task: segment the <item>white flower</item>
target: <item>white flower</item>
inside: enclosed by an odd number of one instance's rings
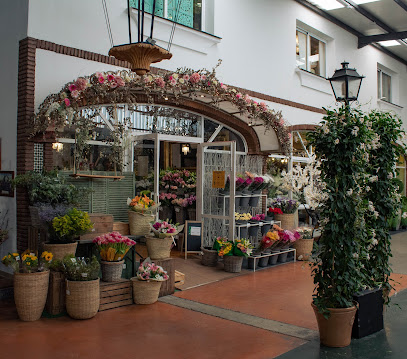
[[[403,212],[402,217],[403,219],[407,218],[407,212]]]
[[[352,131],[351,134],[356,137],[358,135],[359,127],[355,126]]]
[[[353,253],[353,258],[358,259],[359,258],[359,254],[357,253]]]
[[[366,190],[368,193],[371,189],[369,186],[366,186]]]
[[[375,238],[374,238],[371,243],[372,243],[373,246],[376,246],[378,244],[378,240]]]
[[[374,212],[375,212],[375,209],[372,202],[370,200],[369,203],[368,207],[369,211]]]
[[[379,213],[376,211],[375,212],[374,210],[373,215],[376,219],[379,217]]]
[[[337,139],[333,142],[336,144],[339,144],[339,139]]]
[[[370,182],[372,183],[378,181],[378,176],[371,176],[369,179]]]
[[[375,238],[376,236],[376,234],[375,229],[372,229],[371,232],[372,237]]]
[[[353,194],[353,189],[351,189],[353,188],[349,189],[346,193],[349,197],[350,196]]]
[[[330,132],[328,126],[325,124],[323,124],[322,127],[324,134],[328,134]]]
[[[367,261],[368,260],[370,260],[370,255],[368,253],[366,256]]]
[[[392,179],[393,177],[393,173],[389,173],[387,177],[388,179]]]

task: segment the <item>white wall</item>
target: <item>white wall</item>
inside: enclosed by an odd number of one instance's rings
[[[370,46],[358,50],[356,37],[292,0],[216,0],[214,4],[214,33],[223,39],[218,43],[217,39],[211,42],[209,37],[194,35],[194,31],[185,31],[182,26],[176,27],[172,49],[173,57],[170,61],[163,61],[156,66],[171,70],[185,66],[197,69],[202,68],[212,68],[220,57],[224,62],[218,70],[218,76],[222,82],[316,107],[335,106],[334,98],[321,79],[315,80],[314,88],[303,86],[304,80],[296,71],[295,48],[295,32],[297,20],[325,34],[328,39],[333,39],[327,43],[327,76],[332,75],[335,69],[340,67],[340,63],[345,59],[362,74],[366,76],[363,82],[359,100],[364,109],[375,108],[394,110],[407,122],[407,77],[406,66]],[[49,0],[37,0],[30,2],[28,31],[30,36],[73,47],[103,54],[107,54],[110,47],[102,6],[100,0],[72,0],[68,2],[57,2]],[[398,94],[398,103],[403,109],[377,101],[376,78],[377,62],[389,68],[399,75]],[[127,13],[125,1],[107,0],[107,5],[115,45],[128,42]],[[165,40],[165,26],[156,22],[155,33],[159,39]],[[297,123],[302,116],[292,115],[284,114],[289,123]],[[133,42],[136,36],[136,14],[132,13]],[[94,71],[102,69],[102,65],[94,64]],[[160,45],[166,47],[166,42],[158,41]],[[78,60],[68,58],[73,64]],[[65,69],[71,71],[67,62]],[[277,104],[272,104],[273,108],[279,108]],[[305,120],[309,114],[303,116]]]
[[[19,47],[19,41],[27,36],[28,0],[3,0],[2,8],[7,7],[0,12],[0,32],[2,36],[0,63],[0,77],[2,80],[2,86],[0,86],[0,102],[1,112],[0,121],[1,155],[1,170],[8,171],[16,171],[17,102],[18,51]],[[15,198],[0,196],[0,211],[3,215],[8,208],[9,212],[9,239],[4,242],[0,247],[0,259],[7,253],[16,249],[16,202]],[[6,270],[4,266],[0,263],[0,270]]]

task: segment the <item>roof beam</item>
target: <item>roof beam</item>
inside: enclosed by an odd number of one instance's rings
[[[358,42],[358,48],[361,48],[373,42],[402,39],[407,38],[407,31],[402,31],[404,32],[396,32],[385,34],[376,35],[368,36],[363,36],[359,37]]]
[[[394,2],[395,2],[407,12],[407,4],[402,0],[394,0]]]

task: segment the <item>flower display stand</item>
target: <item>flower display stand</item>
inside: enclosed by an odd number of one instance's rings
[[[275,250],[270,253],[266,253],[264,252],[260,255],[256,254],[248,257],[249,261],[253,260],[254,259],[258,261],[261,268],[262,266],[261,264],[265,264],[264,265],[263,269],[271,266],[278,263],[277,262],[278,258],[283,254],[283,255],[287,255],[292,252],[294,253],[293,261],[295,262],[296,260],[296,249],[294,248],[290,248],[288,249],[278,250],[280,251]],[[253,271],[256,271],[256,266],[253,267],[248,269],[253,269]],[[267,258],[267,262],[265,259],[262,258]],[[287,263],[291,263],[290,261],[288,262],[284,262]]]
[[[120,307],[133,304],[132,293],[132,286],[130,280],[122,279],[120,281],[114,282],[100,282],[100,304],[99,311],[103,311]]]

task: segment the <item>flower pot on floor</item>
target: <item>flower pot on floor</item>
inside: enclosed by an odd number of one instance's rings
[[[113,282],[121,280],[123,269],[124,259],[120,261],[105,261],[101,260],[100,265],[101,263],[102,279],[103,281],[108,282]]]
[[[225,256],[223,257],[224,265],[224,269],[226,272],[237,273],[241,272],[243,260],[243,257],[241,256]]]
[[[152,304],[157,302],[162,282],[160,281],[148,281],[140,280],[136,277],[131,278],[133,291],[133,300],[135,304]]]
[[[152,260],[165,259],[170,257],[171,248],[173,243],[173,241],[172,237],[160,238],[158,238],[150,236],[146,237],[146,243],[148,254],[148,255]]]
[[[320,336],[320,343],[329,347],[345,347],[349,345],[351,341],[352,328],[356,312],[356,306],[348,308],[327,308],[330,312],[330,317],[327,319],[320,313],[314,303],[311,303],[313,309],[317,320]]]
[[[270,256],[269,259],[269,263],[270,265],[274,265],[277,264],[278,259],[280,251],[278,250],[274,250],[271,252],[275,255]]]
[[[217,265],[218,259],[218,252],[215,250],[213,250],[209,247],[202,247],[201,249],[203,254],[202,257],[201,261],[202,265],[208,266],[212,266],[213,267]]]
[[[154,216],[150,215],[147,215],[133,211],[128,211],[129,225],[130,234],[133,235],[144,236],[149,234],[151,229],[150,224],[154,219]]]
[[[78,243],[79,242],[74,242],[72,243],[62,243],[60,244],[44,243],[44,251],[51,252],[53,255],[53,260],[61,260],[67,255],[71,255],[75,256],[76,251]]]
[[[89,319],[95,316],[99,310],[100,300],[100,292],[99,279],[88,281],[74,281],[66,280],[66,308],[69,316],[74,319]]]
[[[267,266],[269,261],[269,257],[267,256],[265,257],[261,257],[259,260],[259,266],[261,267],[265,267]],[[266,253],[261,253],[264,254],[268,254]]]
[[[19,317],[24,321],[34,321],[40,318],[44,309],[47,297],[49,281],[49,271],[43,271],[45,272],[23,273],[14,272],[14,299]]]

